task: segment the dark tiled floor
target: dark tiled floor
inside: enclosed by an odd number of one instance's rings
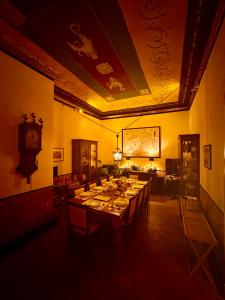
[[[89,241],[76,238],[71,245],[67,243],[67,232],[64,207],[61,211],[61,220],[58,224],[16,250],[3,257],[0,261],[0,298],[4,300],[9,299],[49,300],[96,299],[100,300],[123,299],[162,300],[166,299],[181,300],[189,299],[194,300],[209,300],[220,299],[210,285],[202,272],[198,271],[191,280],[187,282],[187,276],[183,230],[179,215],[178,201],[160,197],[151,202],[151,213],[145,218],[143,224],[139,223],[128,230],[123,231],[123,243],[115,246],[112,229],[102,232]]]

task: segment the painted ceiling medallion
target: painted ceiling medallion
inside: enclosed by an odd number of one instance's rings
[[[107,62],[102,62],[104,63],[99,63],[101,64],[96,65],[96,68],[99,73],[103,75],[112,73],[113,71],[113,69],[111,65]]]

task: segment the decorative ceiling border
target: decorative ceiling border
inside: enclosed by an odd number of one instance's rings
[[[209,56],[213,47],[220,28],[224,17],[225,8],[225,4],[224,0],[213,0],[215,1],[207,0],[203,1],[201,0],[188,0],[188,11],[184,43],[183,48],[183,54],[181,76],[180,83],[181,81],[179,96],[179,102],[185,104],[190,108],[200,84],[201,79],[205,70]]]
[[[65,105],[67,105],[73,108],[82,108],[83,112],[94,117],[102,120],[109,119],[128,117],[132,117],[136,116],[147,115],[163,113],[174,112],[188,110],[188,106],[184,105],[178,105],[177,102],[173,103],[168,103],[159,105],[139,107],[135,108],[116,110],[112,111],[102,112],[99,110],[94,108],[90,105],[78,98],[65,91],[60,88],[55,86],[54,91],[54,100],[59,102]]]
[[[117,0],[109,0],[105,2],[99,1],[90,1],[78,0],[65,2],[61,1],[54,1],[50,6],[46,4],[41,13],[37,11],[35,15],[35,8],[40,4],[28,4],[23,2],[16,3],[16,7],[25,13],[26,19],[18,29],[23,34],[32,41],[39,46],[47,53],[76,76],[98,94],[108,101],[124,99],[124,98],[140,96],[143,90],[150,92],[150,88],[145,77],[142,69],[128,30],[119,6]],[[120,47],[115,48],[110,36],[116,36]],[[33,9],[32,15],[28,13],[30,9]],[[126,53],[121,59],[120,54]],[[52,20],[59,20],[53,23]],[[105,17],[110,15],[110,19]],[[126,71],[126,66],[130,67]]]

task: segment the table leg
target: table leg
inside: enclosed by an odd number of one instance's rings
[[[194,244],[191,240],[189,240],[189,244],[190,244],[198,260],[197,261],[197,262],[190,272],[188,278],[191,278],[193,275],[197,270],[200,266],[202,267],[206,275],[214,289],[217,290],[217,289],[213,280],[204,264],[204,262],[207,257],[213,248],[214,247],[213,245],[209,245],[204,252],[200,256]]]

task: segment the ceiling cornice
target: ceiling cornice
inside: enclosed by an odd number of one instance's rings
[[[54,96],[54,100],[63,104],[69,106],[73,108],[82,108],[83,112],[94,117],[102,120],[127,117],[132,117],[144,115],[149,115],[163,113],[174,112],[188,110],[188,106],[184,105],[178,105],[177,102],[158,105],[152,106],[147,106],[130,109],[126,109],[113,111],[102,112],[99,110],[94,108],[85,102],[58,87],[55,86],[54,91],[55,95]]]

